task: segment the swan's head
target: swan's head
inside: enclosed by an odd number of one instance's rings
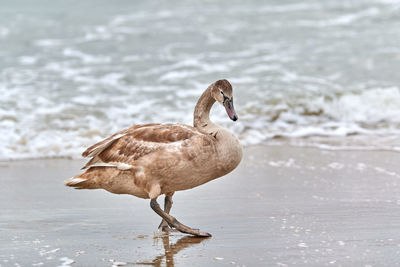
[[[238,117],[235,111],[233,103],[232,87],[230,83],[225,79],[221,80],[219,80],[214,83],[213,86],[211,93],[213,97],[216,101],[220,103],[224,106],[229,118],[235,121],[239,118]]]

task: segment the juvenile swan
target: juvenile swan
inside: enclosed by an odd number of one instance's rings
[[[151,198],[150,206],[162,219],[159,229],[168,233],[173,227],[181,232],[197,236],[207,237],[212,235],[191,228],[181,223],[169,214],[172,204],[172,197],[175,191],[190,189],[227,174],[237,167],[242,157],[242,148],[237,137],[226,129],[210,121],[209,116],[210,109],[216,101],[223,105],[229,117],[235,122],[238,118],[233,106],[232,85],[226,80],[218,80],[209,86],[199,98],[194,111],[194,127],[183,124],[165,124],[155,123],[131,126],[88,148],[82,155],[91,159],[84,167],[85,172],[64,181],[65,185],[81,189],[97,189],[102,188],[112,193],[119,194],[130,194],[144,199]],[[164,211],[157,202],[157,198],[165,193]]]

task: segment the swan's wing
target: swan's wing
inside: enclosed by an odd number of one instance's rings
[[[153,125],[159,125],[157,124],[147,124],[143,125],[136,125],[129,128],[116,133],[105,139],[91,146],[85,150],[82,154],[83,157],[94,157],[96,156],[106,149],[111,145],[117,140],[124,136],[129,132],[131,132],[135,130],[136,129],[144,127],[149,127]]]
[[[201,136],[205,133],[199,132],[196,128],[183,124],[147,124],[143,125],[136,125],[119,132],[100,142],[88,148],[82,155],[85,157],[91,157],[88,163],[82,169],[98,166],[108,166],[117,167],[120,169],[130,169],[135,161],[146,155],[167,147],[178,144],[195,136]]]

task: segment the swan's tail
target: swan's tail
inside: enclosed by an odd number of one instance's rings
[[[67,186],[73,187],[76,189],[98,189],[99,187],[95,181],[89,178],[82,177],[82,174],[65,180],[64,183]]]

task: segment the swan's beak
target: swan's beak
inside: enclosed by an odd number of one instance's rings
[[[238,117],[234,109],[233,101],[232,97],[231,99],[228,99],[227,96],[224,100],[223,104],[229,117],[234,121],[235,121],[239,118]]]

